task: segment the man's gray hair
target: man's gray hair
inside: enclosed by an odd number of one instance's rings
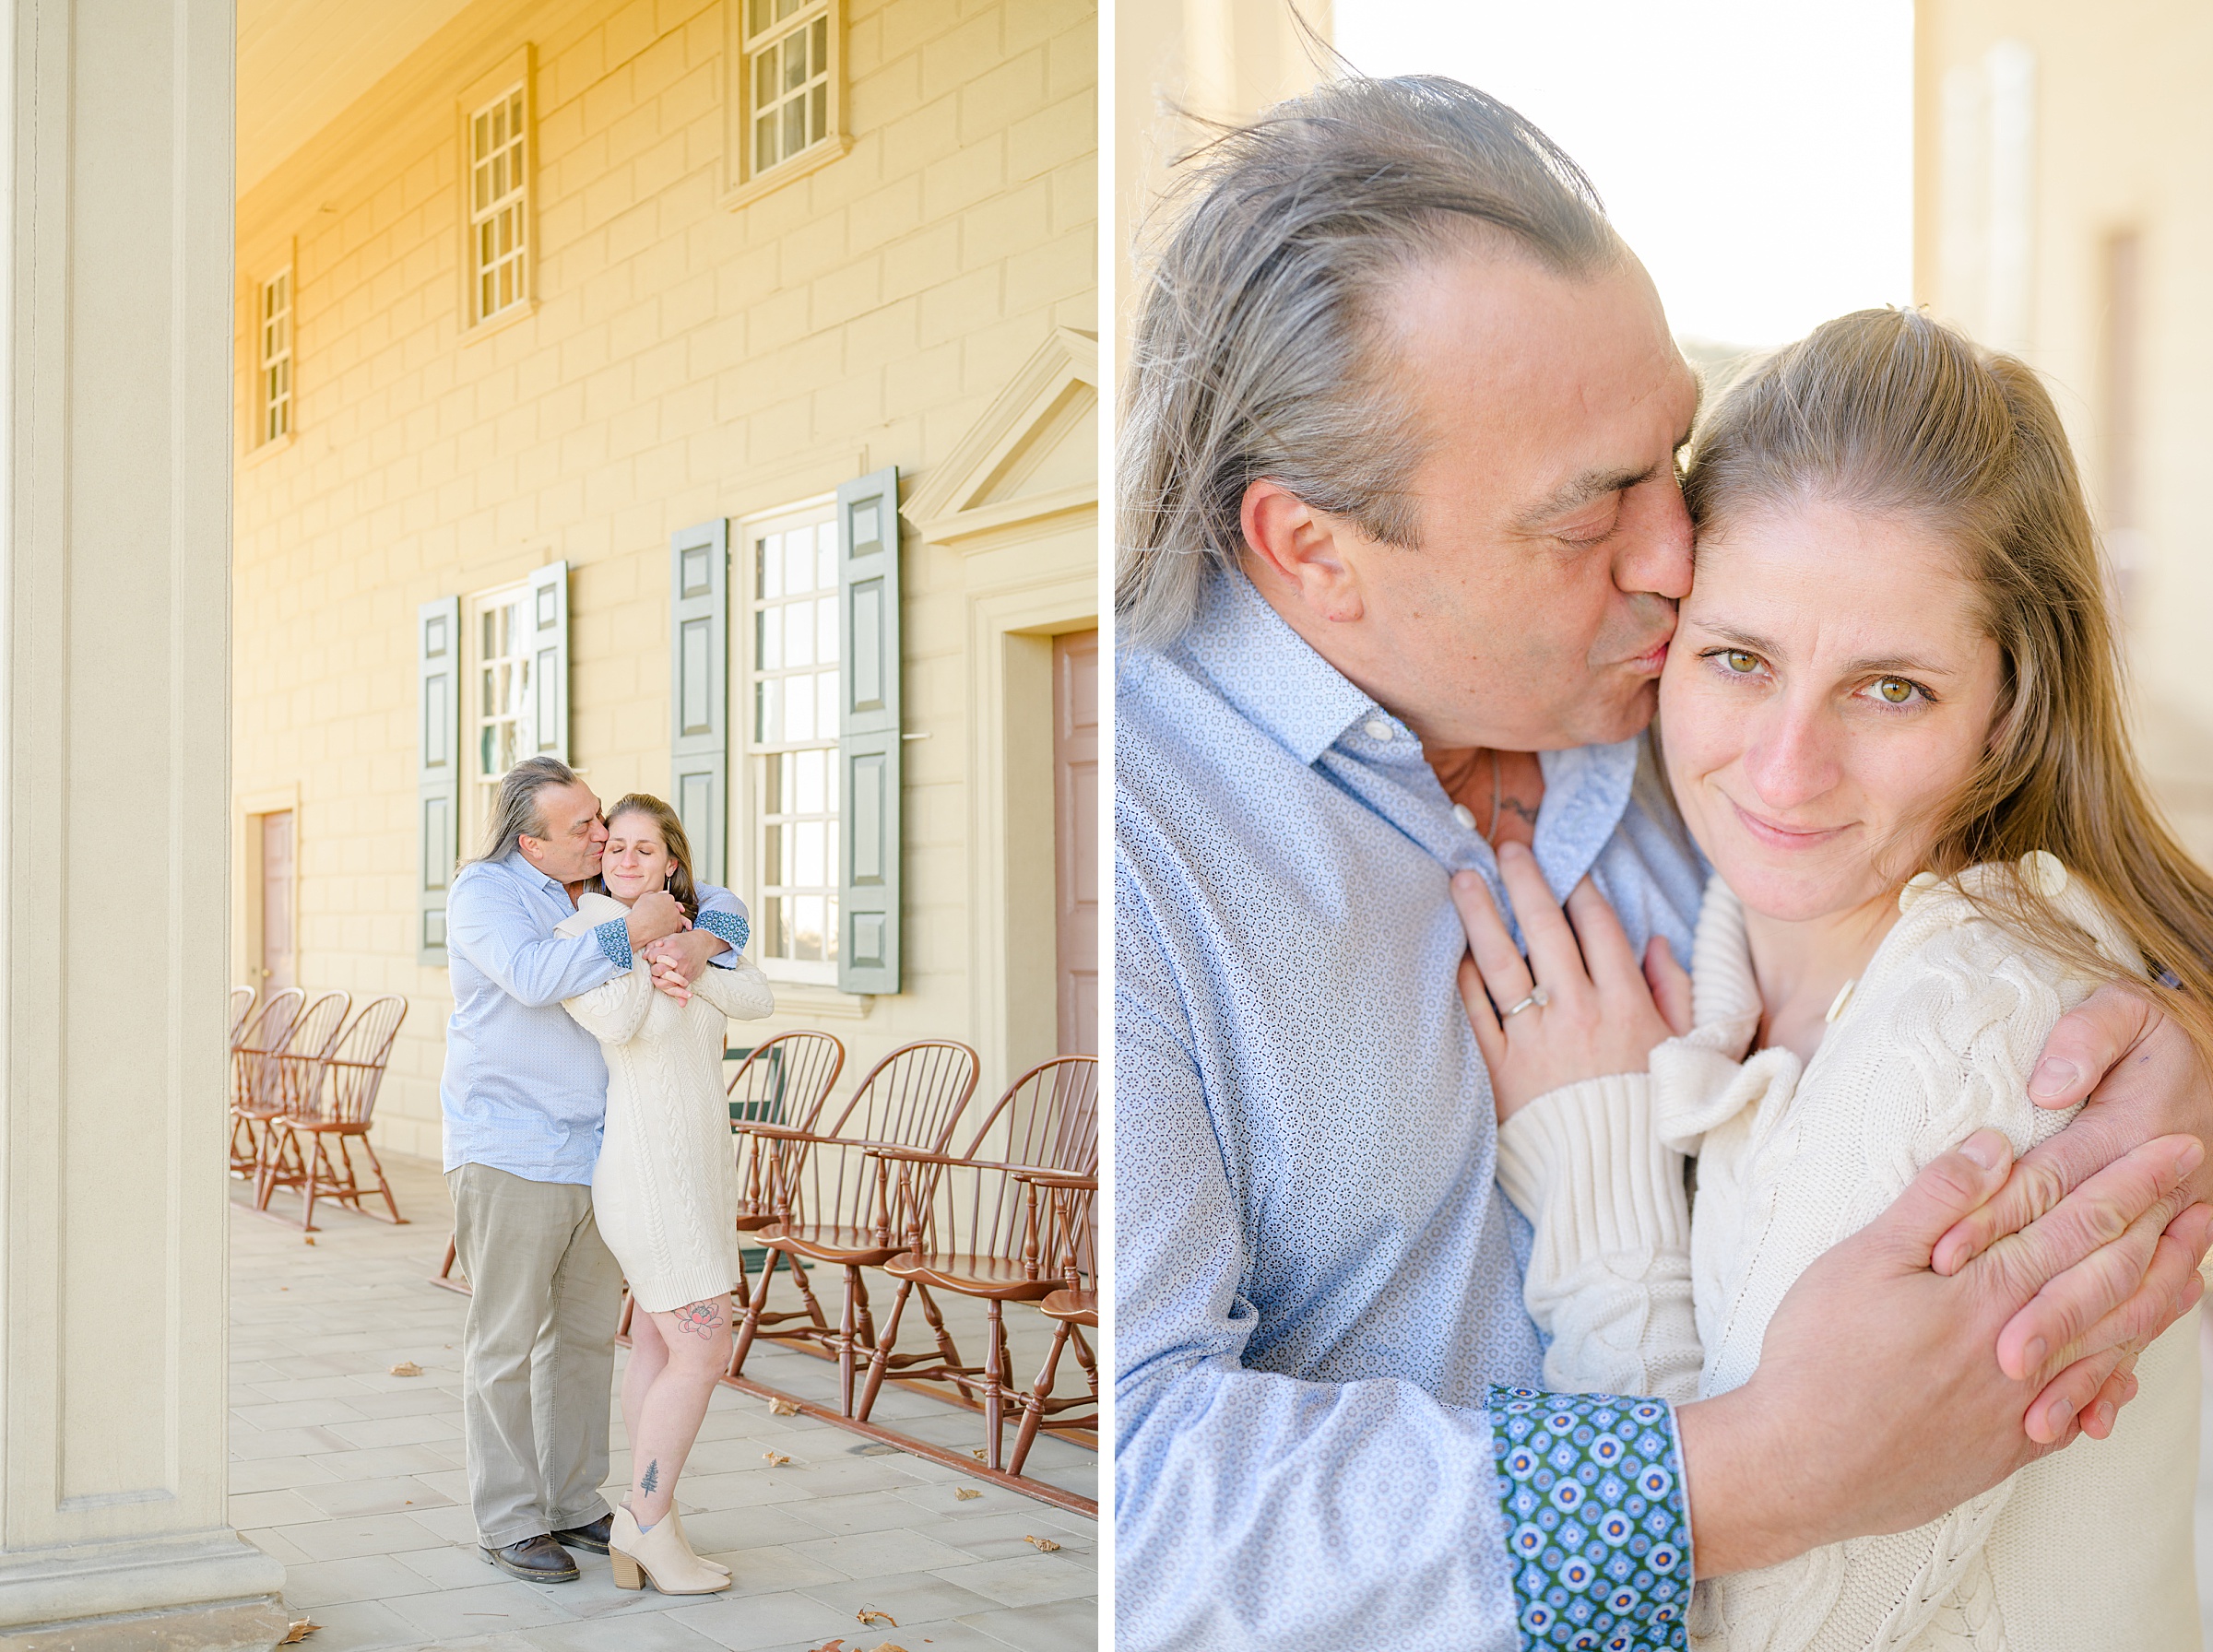
[[[535,756],[519,761],[503,776],[477,861],[499,861],[515,851],[520,836],[547,837],[546,824],[538,799],[547,788],[579,784],[579,775],[564,762],[548,756]]]
[[[1376,297],[1397,272],[1465,244],[1470,234],[1499,233],[1564,275],[1607,267],[1623,254],[1587,175],[1539,130],[1507,106],[1453,79],[1423,77],[1343,79],[1275,107],[1252,124],[1220,136],[1189,159],[1165,208],[1178,217],[1154,259],[1132,339],[1118,461],[1117,638],[1142,646],[1166,646],[1190,624],[1211,570],[1235,568],[1242,544],[1241,502],[1250,481],[1270,478],[1313,507],[1351,520],[1376,540],[1414,549],[1421,525],[1410,478],[1425,455],[1424,439],[1375,344]]]

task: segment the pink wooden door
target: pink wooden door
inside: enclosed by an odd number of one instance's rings
[[[293,814],[288,810],[261,815],[263,998],[274,991],[297,985],[293,938]]]
[[[1059,1048],[1062,1054],[1098,1053],[1099,853],[1097,827],[1099,795],[1098,634],[1096,630],[1054,639],[1054,763],[1057,870],[1058,1016]]]

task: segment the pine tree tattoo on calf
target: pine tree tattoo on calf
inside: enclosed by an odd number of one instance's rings
[[[657,1490],[658,1479],[657,1458],[650,1461],[640,1480],[639,1486],[642,1493],[649,1496]]]

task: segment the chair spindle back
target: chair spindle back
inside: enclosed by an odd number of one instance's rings
[[[302,1010],[276,1058],[278,1087],[276,1098],[286,1114],[297,1117],[312,1116],[325,1068],[342,1031],[350,1002],[350,995],[343,990],[323,993]]]
[[[256,987],[248,985],[231,986],[229,995],[230,1016],[229,1028],[229,1039],[232,1049],[237,1048],[257,996]]]
[[[813,1224],[873,1230],[887,1242],[894,1233],[886,1188],[867,1146],[888,1145],[943,1152],[975,1089],[980,1067],[975,1050],[953,1040],[924,1040],[897,1048],[871,1068],[829,1128],[815,1133],[836,1139],[814,1144],[791,1143],[778,1190],[789,1202],[790,1215],[782,1218]]]
[[[301,988],[288,987],[272,994],[232,1046],[232,1103],[246,1109],[274,1107],[278,1092],[277,1073],[279,1053],[285,1048],[306,995]]]
[[[367,1126],[408,1005],[406,997],[393,994],[372,1000],[355,1016],[328,1060],[327,1101],[315,1114],[319,1122],[357,1126]]]
[[[911,1166],[905,1219],[923,1252],[1024,1261],[1032,1277],[1049,1277],[1054,1267],[1049,1192],[1023,1180],[1010,1165],[1082,1175],[1095,1174],[1097,1156],[1097,1057],[1086,1055],[1058,1057],[1040,1064],[1019,1077],[993,1104],[961,1155],[968,1164]]]

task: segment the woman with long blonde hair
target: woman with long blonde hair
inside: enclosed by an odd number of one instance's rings
[[[2103,982],[2124,978],[2213,1050],[2213,880],[2183,852],[2152,807],[2128,744],[2108,589],[2077,471],[2053,404],[2030,369],[1913,312],[1865,311],[1829,323],[1749,372],[1710,412],[1693,442],[1684,490],[1698,533],[1697,568],[1660,684],[1659,747],[1683,820],[1713,867],[1688,979],[1663,968],[1648,987],[1611,912],[1587,880],[1560,907],[1527,852],[1500,852],[1527,961],[1474,878],[1455,880],[1472,950],[1462,989],[1498,1098],[1500,1183],[1537,1229],[1526,1300],[1552,1341],[1545,1375],[1555,1388],[1697,1399],[1743,1385],[1789,1286],[1830,1246],[1866,1224],[1933,1159],[1962,1142],[1992,1164],[2054,1134],[2073,1114],[2031,1104],[2031,1068],[2057,1020]],[[2085,1416],[2100,1444],[2048,1457],[1922,1528],[1815,1548],[1781,1566],[1698,1582],[1690,1623],[1695,1646],[2084,1652],[2198,1644],[2192,1535],[2199,1357],[2194,1315],[2140,1353],[2137,1403]],[[1531,1542],[1556,1542],[1559,1515],[1531,1503]],[[2064,1438],[2064,1419],[2029,1416],[2033,1439]],[[1949,1237],[1932,1260],[1948,1272],[1967,1258]],[[1684,1156],[1695,1159],[1695,1202],[1685,1198]]]
[[[621,1400],[633,1468],[631,1491],[615,1511],[608,1548],[618,1586],[635,1589],[649,1579],[661,1593],[712,1593],[729,1587],[728,1571],[692,1552],[674,1504],[676,1485],[731,1351],[731,1289],[741,1271],[736,1227],[738,1198],[721,1070],[726,1019],[755,1019],[773,1011],[773,994],[758,968],[740,960],[734,969],[707,969],[686,993],[657,990],[647,961],[638,959],[628,973],[563,1005],[603,1045],[609,1075],[605,1129],[592,1180],[593,1215],[621,1268],[635,1306]],[[609,808],[599,879],[559,932],[589,933],[651,891],[666,889],[693,921],[699,906],[689,842],[675,810],[658,797],[633,793]]]

